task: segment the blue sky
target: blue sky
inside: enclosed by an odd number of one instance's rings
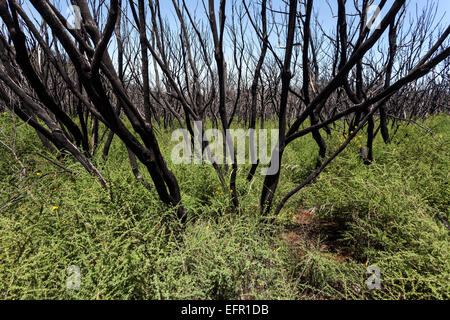
[[[444,30],[450,23],[450,0],[407,0],[407,15],[414,16],[424,8],[427,3],[435,5],[437,9],[437,14],[436,19],[440,19],[440,28]],[[325,30],[330,33],[335,31],[337,18],[335,17],[337,10],[336,0],[314,0],[313,11],[315,17]],[[178,22],[171,0],[160,0],[161,10],[162,15],[173,29],[178,29]],[[205,11],[202,0],[186,0],[187,6],[197,21],[202,21],[207,24]],[[70,16],[70,11],[67,6],[68,0],[50,0],[60,11],[66,17]],[[231,7],[233,2],[239,5],[241,1],[228,0],[226,9],[227,23],[231,23],[232,15]],[[285,11],[285,4],[280,0],[268,0],[274,10]],[[33,14],[39,21],[39,17],[29,1],[24,0],[24,9]],[[271,44],[283,46],[286,38],[282,35],[279,41],[274,34],[271,38]],[[248,25],[246,35],[249,41],[254,43],[256,36],[252,31],[252,27]],[[252,4],[254,10],[259,11],[259,6],[260,0],[246,0],[246,4]],[[355,12],[353,0],[347,0],[347,13],[350,14]],[[227,60],[231,59],[232,51],[226,42],[230,40],[225,39],[225,52]],[[109,51],[114,60],[115,44],[114,37],[109,46]],[[393,0],[388,0],[380,16],[383,17],[393,2]],[[217,13],[219,6],[219,0],[215,0]],[[122,0],[123,7],[129,0]],[[281,19],[283,15],[277,14],[277,19]],[[375,4],[379,3],[379,0],[375,0]],[[207,6],[208,0],[204,0]],[[105,12],[105,21],[106,19],[106,10]]]
[[[450,23],[450,0],[406,0],[407,6],[406,10],[407,14],[406,22],[408,22],[410,17],[416,17],[417,13],[420,13],[427,4],[432,4],[437,12],[435,20],[440,21],[440,29],[446,28]],[[315,18],[319,22],[326,32],[335,32],[337,19],[337,0],[314,0],[313,7],[313,13]],[[207,23],[206,18],[205,11],[202,0],[186,0],[187,7],[199,22],[201,20]],[[162,14],[167,20],[172,27],[177,28],[178,24],[174,11],[171,0],[160,0]],[[268,6],[271,2],[273,10],[286,11],[285,3],[281,0],[268,0]],[[231,7],[233,2],[239,5],[241,1],[228,0],[226,9],[227,23],[231,23],[232,13]],[[283,46],[286,38],[282,35],[279,41],[276,36],[272,34],[271,40],[271,44]],[[252,4],[255,12],[260,10],[260,0],[245,0],[248,5]],[[356,13],[354,6],[354,0],[347,0],[347,14]],[[380,15],[380,19],[384,16],[391,6],[394,0],[388,0]],[[257,38],[249,24],[246,34],[250,41],[253,41]],[[227,45],[227,39],[225,39],[225,52],[230,60],[232,52]],[[219,0],[215,0],[216,13],[219,7]],[[373,4],[378,4],[380,0],[375,0]],[[277,19],[281,19],[282,15],[279,13]],[[207,6],[208,0],[204,0]],[[357,3],[362,4],[361,0]]]
[[[336,0],[315,0],[313,6],[314,13],[318,20],[327,31],[334,30],[336,22],[335,16],[337,8]],[[427,2],[432,3],[437,6],[439,18],[443,17],[441,24],[443,28],[450,24],[450,0],[407,0],[407,12],[414,15],[417,10],[421,10]],[[162,14],[173,27],[176,27],[177,21],[171,0],[160,0]],[[187,8],[195,15],[196,19],[206,21],[205,11],[201,0],[186,0]],[[50,0],[61,12],[66,17],[71,14],[67,6],[68,0]],[[282,11],[286,8],[282,0],[269,0],[268,3],[272,3],[273,8]],[[29,0],[24,0],[24,9],[32,13],[38,17]],[[231,22],[231,7],[233,0],[227,0],[227,22]],[[347,7],[348,13],[355,12],[353,6],[353,0],[347,0]],[[383,16],[394,0],[388,0],[384,10],[383,9],[380,16]],[[255,8],[259,10],[258,6],[259,0],[246,0],[246,4],[256,4]],[[220,0],[216,0],[216,12],[218,9]],[[123,0],[123,5],[129,0]],[[202,0],[207,3],[209,0]],[[375,0],[375,4],[380,2]],[[238,4],[242,1],[236,1]]]
[[[332,12],[336,15],[337,8],[337,4],[335,0],[314,0],[313,7],[314,12],[317,16],[319,21],[325,26],[334,28],[336,22],[333,17]],[[443,24],[448,25],[450,22],[450,0],[407,0],[407,11],[411,13],[416,12],[416,6],[419,10],[425,6],[427,2],[433,3],[437,6],[439,15],[445,15],[445,19],[443,20]],[[204,17],[204,11],[202,3],[202,0],[186,0],[187,5],[190,10],[195,10],[198,17]],[[160,1],[162,7],[162,11],[165,11],[169,21],[173,21],[171,18],[172,6],[170,0]],[[285,5],[282,0],[270,0],[274,9],[284,9]],[[353,0],[348,0],[346,5],[348,12],[354,12],[353,4]],[[232,0],[227,0],[227,11],[228,19],[231,14],[231,6]],[[261,2],[258,0],[246,0],[247,4],[253,3],[253,4]],[[388,9],[394,1],[392,0],[388,0],[385,6]],[[220,1],[216,0],[216,10]],[[164,8],[163,3],[167,3],[166,8]],[[388,10],[383,9],[382,14]],[[375,0],[375,4],[379,3],[379,1]]]

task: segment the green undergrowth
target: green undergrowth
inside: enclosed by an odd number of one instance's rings
[[[437,213],[448,221],[450,217],[449,200],[449,116],[443,115],[429,118],[423,125],[432,129],[432,135],[412,124],[401,126],[389,146],[377,135],[374,146],[375,161],[369,166],[363,164],[359,155],[360,145],[364,145],[364,133],[327,167],[318,179],[291,198],[273,224],[266,224],[260,220],[258,204],[263,178],[258,172],[252,184],[245,181],[249,165],[239,166],[237,185],[241,210],[238,215],[232,210],[228,191],[221,188],[217,175],[210,165],[173,164],[170,159],[171,149],[177,142],[171,140],[171,133],[161,128],[158,139],[169,166],[178,179],[188,217],[185,228],[177,222],[175,210],[160,203],[154,190],[149,191],[132,175],[125,147],[115,137],[107,160],[102,159],[100,150],[92,160],[109,183],[107,191],[68,155],[56,155],[45,151],[32,129],[19,122],[15,153],[27,170],[20,180],[20,164],[5,147],[0,146],[0,299],[448,299],[450,294],[449,234],[442,222],[435,217]],[[318,149],[308,135],[289,145],[284,155],[275,205],[316,167]],[[328,136],[323,132],[330,156],[343,140],[343,129],[339,123]],[[381,274],[381,290],[368,290],[366,268],[371,265],[379,266]],[[67,281],[74,278],[68,266],[78,266],[81,273],[79,289],[68,289]],[[13,136],[12,120],[10,114],[0,114],[0,126],[7,136]],[[313,217],[306,227],[295,222],[296,216],[305,210]],[[152,181],[142,165],[141,172],[147,180]],[[275,123],[267,122],[265,127],[270,128]]]

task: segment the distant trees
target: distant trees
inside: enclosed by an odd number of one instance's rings
[[[385,0],[376,3],[386,14],[378,20],[367,13],[374,1],[366,0],[351,2],[356,6],[349,15],[347,0],[336,0],[336,27],[330,34],[314,15],[316,2],[312,0],[288,0],[280,9],[265,0],[259,2],[199,0],[200,15],[183,0],[171,0],[172,23],[166,20],[159,0],[116,0],[106,1],[71,0],[71,4],[79,8],[80,28],[71,27],[57,1],[29,0],[37,14],[36,20],[17,0],[0,1],[1,30],[0,35],[0,97],[4,105],[34,129],[47,147],[69,152],[107,188],[107,182],[90,159],[104,141],[102,153],[106,158],[112,140],[116,135],[126,146],[134,176],[150,189],[154,187],[163,202],[177,208],[179,218],[185,221],[186,216],[177,179],[167,165],[161,152],[154,126],[173,127],[174,123],[188,130],[193,145],[195,134],[194,121],[210,120],[224,133],[235,122],[252,130],[269,118],[277,118],[279,130],[278,144],[271,157],[282,161],[284,150],[294,141],[310,133],[318,146],[317,166],[304,181],[282,198],[275,210],[276,214],[291,196],[313,181],[328,164],[341,153],[362,128],[367,128],[367,165],[374,159],[372,144],[378,132],[388,144],[398,122],[448,109],[450,49],[448,45],[449,27],[436,23],[436,8],[428,4],[414,21],[407,21],[405,0],[395,0],[388,9]],[[212,164],[224,189],[231,190],[230,195],[235,210],[239,211],[239,196],[236,189],[237,163],[233,161],[230,168],[213,159]],[[270,213],[280,177],[280,170],[265,177],[260,200],[261,214]],[[336,150],[329,151],[323,136],[329,134],[338,120],[344,120],[349,138]],[[152,179],[152,184],[144,180],[138,169],[137,160],[144,164]],[[258,165],[256,154],[251,153],[252,165],[247,177],[248,182],[252,180]],[[225,140],[223,149],[235,154],[234,146]],[[99,121],[110,131],[99,133]],[[208,142],[201,141],[202,149],[208,148]],[[131,125],[132,131],[124,123],[125,117]]]

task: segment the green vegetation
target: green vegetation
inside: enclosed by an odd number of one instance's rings
[[[238,175],[238,189],[242,211],[240,215],[232,213],[229,196],[223,191],[211,165],[169,165],[179,180],[189,218],[184,230],[175,220],[176,213],[161,204],[155,191],[149,191],[135,179],[129,166],[126,150],[118,139],[114,139],[108,160],[104,161],[99,154],[92,160],[110,183],[109,190],[103,190],[97,181],[69,156],[57,158],[44,150],[33,130],[25,124],[19,124],[16,152],[27,169],[23,180],[19,181],[17,161],[5,147],[0,148],[0,299],[446,299],[450,299],[449,231],[435,216],[436,211],[448,221],[450,217],[449,154],[450,124],[448,115],[440,115],[427,120],[424,125],[432,129],[433,137],[413,124],[401,126],[391,144],[386,146],[378,134],[374,147],[375,162],[367,167],[359,158],[359,141],[355,141],[331,164],[314,184],[303,189],[290,200],[271,226],[260,221],[257,206],[263,177],[258,174],[251,185],[244,180],[250,166],[243,166]],[[309,135],[290,145],[283,161],[282,176],[276,201],[304,179],[316,163],[317,147]],[[366,268],[371,264],[381,268],[382,290],[366,290]],[[67,267],[77,265],[81,270],[81,288],[77,290],[66,289]],[[158,138],[167,160],[175,142],[170,142],[170,132],[165,132]],[[5,133],[13,135],[10,114],[0,114],[0,126]],[[334,130],[327,140],[331,152],[338,146],[343,132]],[[65,172],[38,154],[51,158],[73,173]],[[142,173],[151,181],[143,168]]]

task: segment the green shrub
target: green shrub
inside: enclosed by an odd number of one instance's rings
[[[359,158],[358,149],[365,139],[359,138],[330,165],[313,184],[303,189],[288,202],[273,226],[260,223],[258,205],[263,177],[258,174],[251,185],[244,180],[250,166],[240,166],[237,189],[242,210],[239,215],[232,211],[229,194],[219,184],[216,172],[211,166],[176,165],[170,164],[170,151],[175,142],[170,141],[170,132],[161,132],[159,140],[166,158],[179,181],[184,204],[188,212],[188,223],[183,229],[175,219],[176,213],[159,201],[155,191],[149,191],[135,179],[129,166],[126,150],[116,137],[113,142],[109,156],[105,162],[98,153],[92,160],[109,182],[108,190],[103,190],[96,180],[69,156],[56,156],[44,151],[34,131],[22,123],[18,128],[17,153],[27,170],[23,181],[18,179],[18,164],[12,155],[0,146],[0,298],[7,299],[339,299],[449,299],[449,232],[435,216],[436,211],[446,219],[450,217],[448,175],[450,164],[448,145],[449,120],[443,115],[428,119],[424,124],[433,130],[433,137],[413,125],[402,126],[390,145],[385,145],[378,134],[374,147],[375,162],[367,167]],[[289,146],[284,156],[279,187],[275,203],[307,176],[316,164],[317,147],[308,135]],[[382,290],[368,290],[365,285],[366,268],[371,264],[381,268]],[[313,239],[304,229],[292,224],[292,213],[298,213],[300,209],[314,212],[311,224]],[[72,265],[80,266],[81,285],[79,290],[67,290],[68,268]],[[330,154],[339,145],[342,133],[333,130],[331,136],[325,136]],[[13,134],[10,115],[1,114],[0,125],[8,135]],[[37,153],[44,154],[74,173],[64,173]],[[300,241],[288,243],[283,236],[290,229]],[[331,233],[325,226],[331,223],[339,226]],[[142,165],[141,172],[147,180],[152,181]],[[345,253],[346,259],[340,260],[335,258]]]

